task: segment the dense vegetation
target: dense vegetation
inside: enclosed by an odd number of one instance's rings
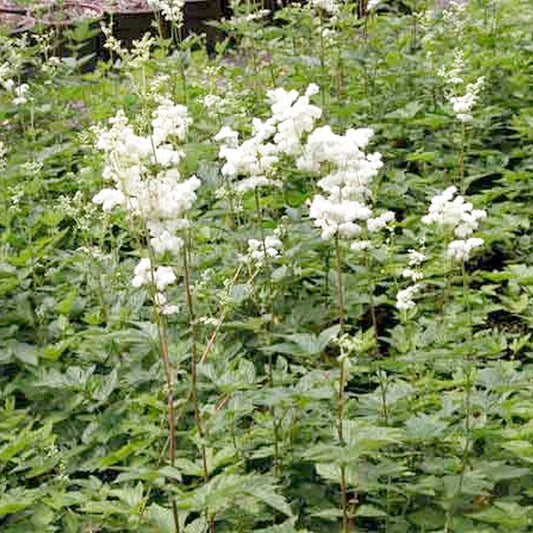
[[[354,5],[318,0],[305,7],[289,6],[270,14],[240,5],[233,20],[220,24],[229,37],[217,45],[216,57],[208,57],[199,38],[188,37],[175,48],[170,39],[146,37],[128,52],[108,37],[109,59],[87,70],[86,40],[95,29],[86,23],[62,34],[65,57],[58,57],[57,34],[46,29],[32,38],[0,37],[1,204],[0,311],[0,530],[4,532],[243,532],[247,531],[520,532],[533,530],[533,240],[533,4],[531,0],[478,0],[445,8],[416,2],[372,4],[364,17]],[[179,16],[172,35],[181,33]]]

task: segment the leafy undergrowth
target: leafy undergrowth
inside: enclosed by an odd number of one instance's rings
[[[533,528],[533,408],[532,399],[533,252],[531,225],[533,185],[533,5],[530,0],[503,0],[435,10],[420,5],[374,4],[366,17],[357,17],[357,5],[316,2],[306,7],[289,6],[271,14],[246,12],[222,25],[229,37],[218,45],[216,58],[207,58],[200,40],[190,37],[173,50],[168,40],[142,41],[129,52],[109,41],[110,60],[83,74],[85,26],[69,34],[70,57],[56,58],[56,36],[45,34],[30,41],[1,37],[0,108],[2,152],[0,292],[0,529],[5,532],[150,531],[243,531],[526,532]]]

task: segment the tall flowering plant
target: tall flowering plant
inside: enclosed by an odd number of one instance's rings
[[[167,414],[169,431],[169,462],[174,467],[176,447],[173,388],[174,374],[169,354],[165,316],[179,312],[178,306],[169,303],[165,290],[177,280],[173,266],[161,264],[163,257],[176,257],[183,251],[187,296],[190,304],[188,264],[184,241],[178,234],[189,227],[188,213],[196,199],[196,191],[201,182],[195,175],[183,180],[178,167],[185,154],[180,143],[184,141],[191,121],[186,107],[174,104],[169,98],[161,98],[151,120],[151,130],[147,136],[136,133],[122,110],[111,119],[109,128],[96,128],[96,147],[104,152],[105,162],[103,173],[104,180],[109,181],[112,187],[104,188],[93,197],[93,202],[107,212],[119,206],[126,210],[129,216],[139,219],[148,239],[147,255],[141,258],[135,268],[132,283],[134,287],[147,286],[151,295],[158,332],[161,356],[165,371],[166,383]],[[175,527],[179,530],[178,508],[174,499],[172,504]],[[194,376],[197,360],[193,357]],[[195,401],[195,414],[199,413]]]

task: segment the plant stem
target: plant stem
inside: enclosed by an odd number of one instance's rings
[[[473,328],[472,310],[470,302],[468,276],[465,266],[464,260],[461,265],[462,274],[463,298],[465,303],[467,318],[467,332],[466,337],[467,347],[467,351],[463,365],[463,370],[465,382],[464,389],[465,389],[464,406],[465,416],[464,441],[464,447],[461,458],[461,468],[456,490],[454,494],[446,515],[445,532],[450,531],[451,521],[452,517],[457,506],[457,501],[461,493],[470,452],[471,442],[471,425],[472,389],[473,385],[472,380],[472,373],[473,367],[471,346],[472,348]]]
[[[324,24],[322,11],[319,15],[319,21],[320,43],[320,51],[319,58],[320,56],[321,75],[321,82],[322,88],[321,92],[322,102],[322,106],[325,107],[327,102],[326,101],[326,84],[327,76],[325,58],[325,52],[324,29]]]
[[[155,254],[152,247],[148,246],[151,268],[150,267],[151,282],[150,287],[152,300],[154,303],[154,311],[157,327],[160,350],[160,354],[164,369],[165,375],[165,392],[167,411],[167,417],[169,429],[169,443],[168,454],[170,465],[175,467],[176,443],[176,435],[173,390],[172,367],[169,355],[168,338],[168,334],[164,317],[155,303],[157,290],[156,287],[154,274]],[[175,497],[171,501],[175,533],[180,533],[178,509]]]
[[[337,395],[337,432],[339,441],[342,446],[344,437],[343,423],[344,405],[345,399],[344,388],[346,377],[346,365],[344,357],[340,362],[340,368],[339,387]],[[349,527],[348,505],[347,496],[346,467],[343,462],[340,467],[341,472],[340,483],[341,492],[340,496],[342,513],[343,513],[342,526],[343,533],[349,533]]]
[[[380,354],[379,353],[379,335],[378,331],[377,318],[375,309],[374,298],[374,280],[372,274],[368,249],[366,249],[364,255],[364,264],[367,272],[369,283],[369,298],[370,312],[372,325],[376,347],[376,353]]]
[[[187,238],[187,242],[183,249],[184,281],[191,331],[191,396],[198,435],[200,439],[200,450],[202,462],[204,482],[207,483],[209,479],[209,471],[207,461],[207,455],[204,440],[205,434],[202,423],[198,397],[197,371],[198,357],[198,348],[197,350],[198,335],[196,319],[191,289],[189,259],[188,254],[190,247],[190,234]],[[209,507],[205,508],[205,517],[210,533],[215,532],[214,516],[209,515]]]
[[[344,445],[344,433],[343,422],[345,395],[344,391],[346,378],[346,361],[341,355],[340,366],[339,386],[337,394],[337,433],[340,445]],[[341,328],[344,323],[344,304],[342,271],[343,267],[342,255],[338,237],[336,234],[335,239],[336,262],[337,284],[338,312],[338,318]],[[348,505],[346,475],[346,467],[344,463],[341,463],[340,487],[341,491],[340,498],[341,507],[343,515],[342,522],[342,529],[343,533],[348,533],[350,529],[348,510]]]
[[[203,441],[204,437],[204,433],[198,399],[197,370],[198,359],[197,342],[197,327],[194,306],[191,289],[190,278],[190,271],[188,254],[189,242],[183,248],[184,282],[191,329],[191,379],[192,385],[191,392],[191,396],[198,434],[201,441],[200,446],[204,475],[204,481],[207,482],[209,478],[209,473],[207,463],[207,458],[205,445]]]
[[[274,312],[273,307],[273,289],[270,277],[271,272],[269,255],[268,257],[264,231],[262,223],[262,216],[259,195],[256,187],[254,192],[256,215],[257,225],[259,229],[263,248],[263,252],[269,278],[268,281],[269,301],[268,303],[271,316],[273,317]],[[279,442],[279,429],[277,420],[275,407],[271,405],[270,410],[273,423],[274,451],[273,470],[275,476],[279,475],[280,465]],[[272,355],[268,355],[268,364],[267,368],[269,387],[274,388],[274,377]],[[268,344],[270,344],[270,327],[266,327],[267,338]]]

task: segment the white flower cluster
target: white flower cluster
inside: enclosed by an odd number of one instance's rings
[[[410,286],[405,289],[401,290],[397,293],[397,298],[396,305],[397,309],[402,310],[408,310],[414,308],[416,304],[413,299],[416,294],[420,288],[420,284],[415,284]]]
[[[442,2],[442,13],[444,24],[443,28],[449,38],[457,41],[461,41],[465,28],[466,24],[470,22],[465,11],[468,3],[463,0]]]
[[[422,223],[427,224],[437,223],[442,226],[447,226],[453,228],[454,234],[458,237],[464,238],[472,233],[478,228],[480,219],[486,218],[486,210],[474,209],[470,202],[466,202],[463,196],[458,195],[454,198],[457,191],[456,186],[450,186],[439,195],[434,196],[431,200],[430,206],[427,214],[422,219]]]
[[[223,127],[215,137],[215,141],[221,144],[218,157],[225,160],[222,170],[222,174],[232,180],[236,180],[235,185],[236,190],[241,193],[261,187],[273,184],[274,165],[278,162],[280,154],[297,155],[302,151],[302,136],[313,129],[315,121],[321,116],[321,109],[311,104],[309,98],[319,90],[315,84],[310,84],[305,94],[301,97],[296,90],[287,91],[281,87],[268,92],[272,116],[263,121],[255,117],[252,121],[252,136],[239,144],[238,133],[227,126]]]
[[[160,10],[164,18],[168,21],[177,23],[178,25],[183,23],[183,9],[185,4],[185,0],[148,0],[148,4],[155,10]]]
[[[232,21],[236,21],[236,19],[240,18],[245,21],[247,22],[251,22],[262,19],[269,15],[272,12],[268,9],[260,9],[258,11],[246,14],[241,17],[234,17],[233,16]]]
[[[428,259],[424,254],[413,249],[409,249],[408,252],[409,257],[408,264],[408,268],[405,268],[402,272],[402,277],[409,279],[415,282],[420,281],[424,277],[421,267],[422,263]]]
[[[377,9],[377,7],[381,5],[381,0],[369,0],[367,4],[367,12],[371,12]]]
[[[28,101],[29,85],[24,83],[17,85],[12,76],[17,74],[12,65],[6,62],[0,65],[0,85],[9,93],[13,96],[13,104],[16,106],[23,105]]]
[[[365,221],[366,233],[373,233],[383,230],[394,218],[394,214],[388,211],[376,217],[372,218],[372,210],[366,203],[370,193],[369,185],[382,166],[381,154],[377,153],[366,154],[363,150],[374,133],[370,128],[350,129],[343,135],[334,134],[329,125],[315,129],[309,136],[302,155],[297,162],[298,169],[316,172],[326,168],[330,173],[316,183],[325,194],[317,194],[310,203],[310,215],[315,221],[315,225],[321,228],[323,240],[328,240],[337,235],[344,238],[353,238],[365,233],[362,222]],[[357,242],[353,244],[353,249],[363,249],[367,245]]]
[[[150,235],[150,243],[155,253],[160,254],[167,252],[177,255],[184,241],[175,234],[189,225],[186,215],[196,199],[196,190],[201,182],[195,175],[182,182],[177,166],[184,154],[180,147],[172,144],[184,140],[191,122],[185,107],[173,104],[169,99],[161,98],[159,106],[152,115],[152,135],[140,136],[135,133],[123,111],[119,111],[110,121],[110,128],[97,130],[97,148],[105,152],[106,160],[103,178],[114,183],[115,188],[105,188],[93,197],[93,202],[108,211],[119,205],[125,207],[130,213],[141,216],[145,222]],[[149,258],[142,258],[135,269],[132,284],[136,287],[152,283],[155,288],[154,302],[162,314],[172,314],[178,311],[177,306],[169,305],[163,292],[176,278],[171,267],[165,266],[154,267]]]
[[[315,221],[315,226],[320,227],[323,240],[329,240],[336,235],[346,238],[356,237],[362,233],[362,226],[355,221],[363,221],[369,219],[371,215],[371,209],[358,201],[331,199],[318,194],[313,199],[310,205],[309,210],[310,215]]]
[[[465,65],[464,54],[462,50],[455,49],[453,53],[454,56],[452,64],[450,68],[442,67],[439,69],[438,74],[444,81],[448,85],[454,87],[460,85],[464,83],[463,74],[465,69]]]
[[[258,268],[263,266],[265,259],[269,258],[272,259],[279,257],[282,246],[282,242],[279,237],[280,233],[280,230],[275,230],[273,235],[265,236],[264,240],[250,239],[248,241],[248,251],[247,255],[244,259],[250,262]]]
[[[106,212],[118,205],[123,206],[132,213],[141,215],[146,220],[151,238],[151,244],[157,254],[167,251],[177,255],[182,242],[175,232],[188,226],[188,220],[184,217],[196,199],[196,190],[201,182],[194,176],[181,182],[177,165],[184,155],[182,150],[172,144],[173,140],[180,141],[184,139],[191,121],[184,106],[173,104],[169,99],[164,99],[154,113],[152,123],[152,134],[148,136],[140,136],[135,133],[123,111],[119,111],[115,117],[110,120],[111,128],[98,131],[97,148],[106,153],[106,163],[103,173],[104,180],[114,182],[115,188],[104,188],[93,198],[93,202],[102,206]]]
[[[402,277],[413,280],[413,284],[405,289],[398,291],[396,299],[396,307],[400,310],[408,310],[415,307],[414,297],[421,288],[421,284],[417,282],[423,279],[424,276],[420,266],[428,259],[424,254],[413,249],[408,250],[409,258],[408,263],[408,267],[402,271]]]
[[[333,14],[339,12],[339,4],[338,0],[310,0],[310,4],[313,8],[320,9],[328,13]]]
[[[422,222],[429,225],[434,223],[453,230],[454,235],[460,238],[451,242],[448,247],[448,255],[459,262],[468,260],[472,251],[476,248],[483,246],[483,239],[479,238],[470,238],[471,234],[478,229],[480,220],[486,218],[487,214],[485,210],[473,209],[473,205],[469,202],[466,202],[463,196],[458,195],[454,198],[457,191],[456,186],[451,186],[439,195],[432,198],[428,213],[422,218]]]
[[[148,32],[143,35],[142,40],[133,40],[132,45],[131,58],[129,64],[134,68],[139,68],[146,64],[150,59],[150,50],[154,43],[155,43],[155,39]]]
[[[471,252],[476,248],[483,246],[484,242],[482,238],[469,238],[465,240],[455,240],[450,243],[448,247],[448,255],[453,259],[458,262],[463,262],[467,261],[470,257]]]
[[[454,58],[451,69],[441,68],[438,72],[448,86],[447,94],[447,98],[452,106],[454,114],[459,121],[464,123],[471,122],[473,119],[471,112],[478,99],[481,90],[484,84],[484,76],[478,77],[474,83],[468,83],[464,88],[464,72],[465,68],[464,55],[459,49],[454,52]]]
[[[471,112],[478,99],[479,94],[484,84],[484,77],[482,76],[477,79],[475,83],[471,83],[467,84],[465,93],[461,96],[453,96],[449,97],[449,100],[452,105],[454,113],[459,121],[464,122],[471,122],[473,119]]]
[[[202,103],[207,110],[214,112],[219,113],[223,112],[226,106],[225,100],[221,97],[215,94],[208,94],[203,97]]]
[[[153,285],[157,291],[154,296],[154,302],[158,307],[160,312],[165,315],[176,314],[180,309],[175,305],[168,305],[166,296],[162,293],[167,287],[176,281],[176,276],[172,268],[167,266],[160,266],[154,269],[149,258],[142,258],[139,262],[134,271],[134,277],[131,284],[135,287],[140,287],[144,285]]]
[[[17,106],[27,103],[28,99],[29,85],[23,82],[21,85],[13,87],[13,95],[14,93],[13,104]]]
[[[127,54],[127,50],[121,47],[121,41],[116,38],[113,34],[113,21],[109,24],[103,23],[105,22],[100,22],[100,28],[105,38],[105,41],[103,47],[111,52],[113,52],[121,57],[125,57]]]

